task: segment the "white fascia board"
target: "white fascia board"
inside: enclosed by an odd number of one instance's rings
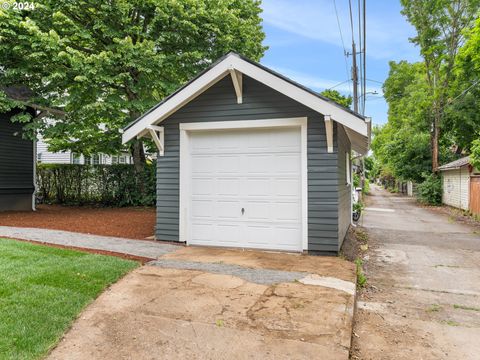
[[[142,136],[148,132],[147,125],[157,124],[179,109],[213,85],[228,74],[234,69],[262,83],[304,105],[322,114],[326,114],[330,115],[332,119],[359,134],[367,139],[368,133],[368,126],[366,122],[360,118],[342,109],[275,75],[257,66],[246,61],[235,55],[229,55],[222,61],[181,90],[171,98],[146,115],[128,129],[126,129],[122,135],[122,143],[125,143],[134,138]]]
[[[362,135],[367,137],[367,125],[365,121],[350,113],[326,101],[295,85],[248,62],[243,60],[239,57],[233,56],[231,62],[234,68],[246,75],[266,85],[308,107],[322,114],[330,115],[332,119]]]
[[[141,136],[147,132],[147,126],[158,123],[160,122],[213,85],[228,74],[229,74],[229,56],[176,94],[158,107],[146,115],[139,121],[123,132],[122,137],[122,143],[125,143],[134,138]]]

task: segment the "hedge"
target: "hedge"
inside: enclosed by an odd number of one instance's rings
[[[93,204],[104,206],[154,206],[156,197],[155,164],[148,164],[143,175],[145,190],[143,194],[139,189],[140,182],[135,173],[133,166],[124,164],[112,165],[88,165],[54,164],[37,164],[37,198],[40,203],[49,203],[73,205]]]

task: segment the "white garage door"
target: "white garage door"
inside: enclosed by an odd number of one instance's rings
[[[190,179],[187,239],[188,244],[302,251],[301,160],[301,139],[300,128],[281,128],[269,129],[198,131],[189,133]]]

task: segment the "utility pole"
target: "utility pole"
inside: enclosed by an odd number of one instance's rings
[[[353,93],[353,99],[354,111],[358,113],[358,107],[359,103],[358,94],[358,70],[356,60],[356,54],[357,56],[355,43],[352,39],[352,71]]]

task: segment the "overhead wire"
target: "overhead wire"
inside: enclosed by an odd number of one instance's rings
[[[367,50],[366,41],[366,0],[363,0],[363,92],[366,93],[366,80],[367,76],[366,71],[366,54]],[[366,111],[365,107],[365,103],[366,99],[365,98],[364,105],[364,112]]]
[[[361,18],[362,20],[361,11],[361,0],[357,0],[357,4],[358,10],[357,8],[358,16],[358,29],[359,51],[359,58],[360,62],[359,71],[359,76],[360,82],[363,77],[363,67],[362,46],[362,23]],[[361,99],[360,104],[360,112],[364,115],[365,99],[361,97],[363,97],[364,92],[363,86],[363,82],[360,83],[360,92],[359,99]]]
[[[336,18],[341,40],[344,53],[343,52],[344,57],[346,73],[348,79],[349,85],[350,93],[352,92],[350,80],[350,76],[349,72],[348,67],[347,53],[344,40],[340,22],[337,8],[336,4],[336,0],[333,0],[334,7]]]
[[[351,81],[351,79],[348,79],[346,80],[336,84],[333,86],[327,89],[327,90],[331,90],[343,84]]]

